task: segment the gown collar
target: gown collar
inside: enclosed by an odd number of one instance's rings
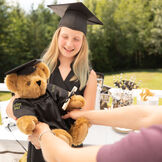
[[[58,68],[60,64],[60,60],[58,58],[57,62],[57,66]],[[72,69],[74,62],[73,60],[72,63],[70,65],[71,69]]]

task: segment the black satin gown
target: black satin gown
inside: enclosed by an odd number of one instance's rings
[[[71,64],[71,70],[67,76],[65,80],[63,80],[60,72],[58,66],[59,68],[59,61],[58,64],[54,71],[51,75],[49,82],[49,83],[54,84],[68,91],[71,91],[75,85],[77,88],[77,92],[76,90],[75,94],[80,95],[82,95],[82,97],[85,89],[85,87],[81,90],[79,90],[80,85],[80,81],[78,81],[80,80],[70,81],[73,76],[74,76],[74,71],[73,73],[72,66],[74,64]],[[75,121],[70,118],[65,120],[66,125],[70,130],[71,124],[75,123],[73,122]],[[63,111],[62,109],[61,114],[62,115],[66,114],[66,111]]]

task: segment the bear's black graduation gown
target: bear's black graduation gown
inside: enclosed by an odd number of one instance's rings
[[[39,121],[47,123],[50,127],[52,129],[57,128],[61,128],[67,130],[68,130],[68,128],[65,123],[63,119],[61,117],[61,108],[63,104],[68,97],[68,91],[65,90],[53,84],[48,84],[47,87],[46,94],[42,96],[37,99],[25,99],[19,98],[15,99],[14,103],[13,104],[13,109],[14,115],[18,118],[25,115],[32,115],[37,117]],[[42,155],[41,150],[36,150],[32,144],[30,143],[29,142],[28,155],[28,162],[44,162],[44,160]]]

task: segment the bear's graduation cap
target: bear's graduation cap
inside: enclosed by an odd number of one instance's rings
[[[17,73],[17,75],[26,75],[30,74],[36,70],[37,69],[33,66],[40,62],[42,61],[39,59],[35,59],[33,60],[32,60],[24,64],[14,68],[5,73],[5,75],[7,75],[13,73]]]
[[[70,28],[74,30],[78,30],[83,32],[85,35],[87,30],[87,24],[92,25],[96,24],[103,25],[103,24],[88,8],[81,2],[77,2],[75,3],[60,4],[52,5],[48,5],[48,7],[52,9],[57,15],[61,17],[60,24],[59,22],[59,27],[63,27],[62,26]]]

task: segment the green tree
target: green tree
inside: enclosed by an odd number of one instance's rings
[[[151,3],[151,11],[153,16],[152,21],[152,28],[150,30],[150,34],[148,38],[148,42],[146,42],[146,48],[149,50],[147,50],[149,54],[160,55],[162,55],[162,1],[160,0],[152,0]]]
[[[142,58],[144,54],[144,43],[147,39],[150,33],[151,24],[150,21],[151,14],[150,9],[150,1],[136,0],[130,0],[124,1],[126,0],[121,0],[117,9],[114,15],[115,22],[117,23],[120,28],[122,35],[123,36],[125,41],[122,42],[124,43],[120,43],[121,47],[121,49],[125,54],[130,55],[134,55],[134,56],[136,63],[137,66],[141,66],[142,62]]]
[[[59,19],[59,17],[54,14],[53,13],[50,9],[44,7],[43,1],[35,11],[31,6],[31,12],[27,13],[22,9],[20,8],[18,4],[16,6],[12,6],[8,7],[4,0],[0,0],[0,10],[3,12],[0,15],[1,22],[0,27],[0,47],[1,59],[6,61],[1,61],[1,66],[0,64],[1,70],[1,81],[3,81],[4,75],[2,74],[8,70],[16,66],[35,58],[40,58],[41,54],[46,47],[47,49],[47,47],[49,43],[52,38],[52,36],[55,31],[56,30]]]
[[[23,62],[25,62],[24,61],[26,57],[27,48],[27,44],[26,42],[27,36],[26,34],[28,30],[27,25],[26,16],[24,11],[18,5],[14,7],[13,7],[10,13],[10,23],[8,27],[8,34],[9,32],[7,39],[6,37],[8,46],[7,49],[9,51],[7,51],[10,63],[10,67],[12,65],[13,67]]]
[[[160,11],[162,2],[159,0],[154,1],[146,0],[147,1],[139,0],[115,0],[111,1],[103,0],[95,0],[91,1],[85,0],[84,2],[102,21],[104,23],[103,27],[96,26],[88,27],[88,37],[91,55],[92,64],[95,69],[105,71],[109,71],[123,69],[127,69],[139,67],[158,67],[158,64],[156,62],[160,60],[156,53],[161,53],[161,25],[161,16]],[[153,63],[154,61],[154,66],[150,63],[151,59]],[[153,13],[153,5],[155,9]],[[152,55],[148,55],[152,52]]]
[[[96,0],[92,2],[94,5],[89,1],[84,1],[87,6],[89,6],[89,7],[92,12],[93,9],[94,14],[102,21],[104,25],[102,26],[97,25],[91,26],[88,27],[88,37],[91,54],[91,56],[92,64],[96,71],[100,71],[104,72],[111,71],[119,69],[125,65],[121,60],[125,60],[127,59],[123,59],[123,55],[121,51],[120,44],[120,42],[123,43],[123,41],[119,40],[123,38],[121,34],[120,28],[119,28],[114,20],[114,14],[119,3],[119,0],[108,1],[106,0]],[[92,9],[91,7],[92,4]],[[120,61],[121,63],[119,64]]]
[[[15,19],[13,19],[12,14],[13,14],[13,10],[11,6],[8,6],[8,5],[5,0],[0,0],[0,22],[1,20],[0,27],[0,51],[1,59],[0,70],[1,68],[0,80],[3,81],[4,73],[7,69],[8,71],[8,66],[11,66],[15,61],[14,57],[12,57],[13,55],[13,51],[16,49],[11,46],[15,43],[15,41],[16,37],[14,36],[16,26],[13,30],[11,26],[13,23],[16,24]],[[18,6],[17,7],[18,9]]]
[[[41,54],[48,45],[52,38],[52,36],[55,31],[56,30],[59,19],[56,15],[51,12],[50,9],[44,7],[44,4],[40,4],[36,10],[32,10],[30,14],[28,16],[27,14],[28,28],[29,30],[27,36],[28,46],[30,55],[34,58],[39,58]]]
[[[110,60],[108,54],[108,49],[107,47],[108,45],[106,41],[107,39],[104,34],[105,34],[104,30],[105,24],[104,26],[96,25],[89,25],[88,28],[87,36],[89,44],[90,52],[90,57],[92,64],[93,68],[97,71],[101,71],[103,72],[111,69]],[[103,22],[104,22],[103,17],[103,9],[101,13],[100,10],[105,8],[106,10],[107,4],[106,0],[102,1],[96,0],[85,0],[84,2],[87,7]]]

